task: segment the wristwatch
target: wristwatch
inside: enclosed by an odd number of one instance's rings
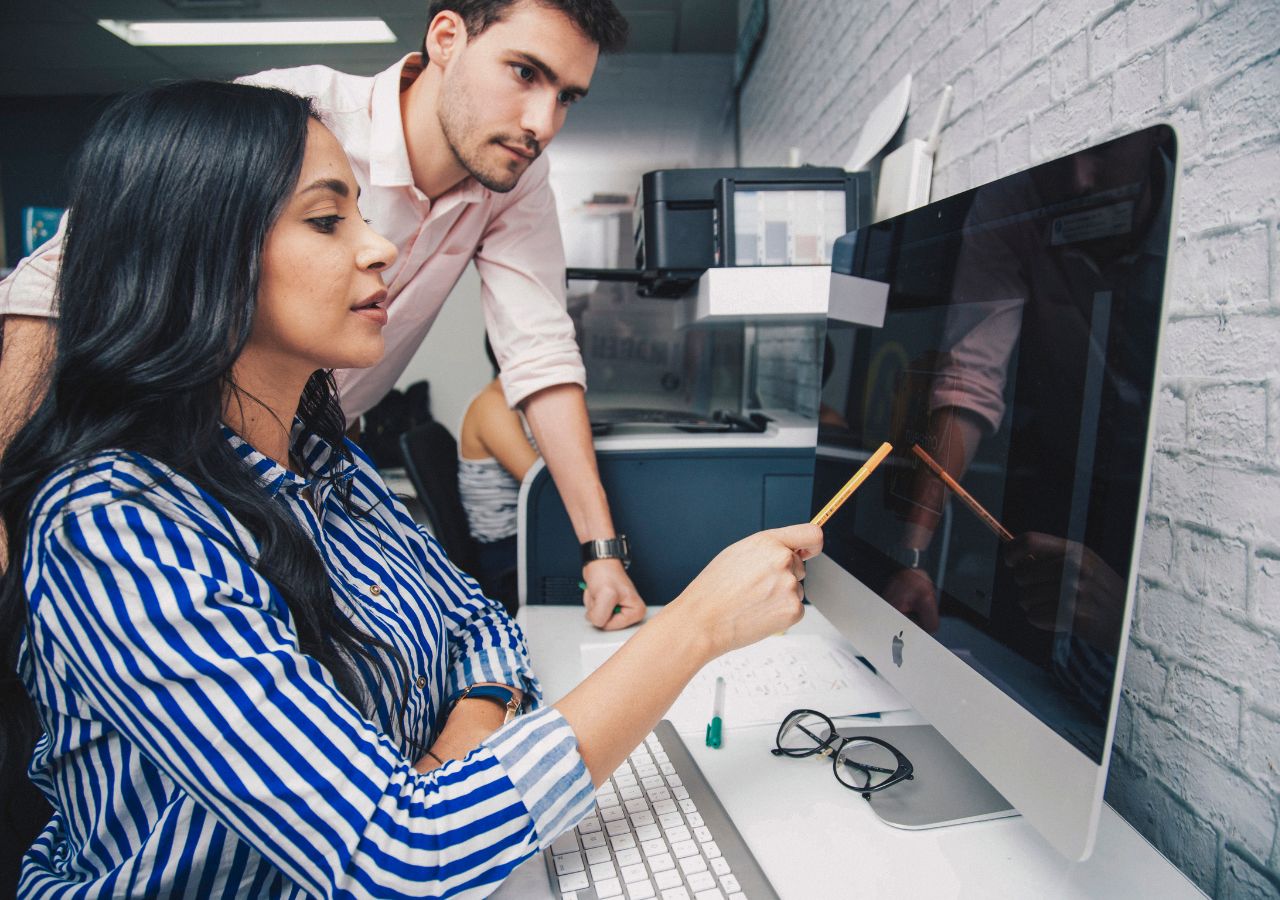
[[[464,699],[483,699],[492,701],[504,707],[506,711],[503,724],[510,722],[522,711],[522,701],[511,688],[492,684],[483,684],[479,685],[470,685],[453,698],[449,705],[444,718]]]
[[[625,569],[629,568],[631,561],[631,553],[628,538],[622,533],[613,538],[587,541],[581,544],[582,562],[585,564],[596,560],[607,559],[619,559]]]
[[[898,547],[893,550],[892,556],[897,563],[905,568],[914,569],[918,569],[922,567],[922,560],[924,552],[921,548],[915,547]]]

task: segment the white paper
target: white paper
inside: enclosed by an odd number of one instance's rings
[[[910,705],[890,685],[858,661],[852,647],[839,639],[817,635],[778,635],[721,657],[706,666],[693,678],[666,715],[679,733],[702,735],[711,717],[716,676],[724,676],[726,685],[722,722],[726,728],[777,723],[796,707],[814,709],[833,717],[905,709]],[[581,646],[583,676],[600,667],[622,644],[600,643]]]

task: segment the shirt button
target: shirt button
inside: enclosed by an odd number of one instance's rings
[[[424,675],[420,675],[416,680],[415,684],[418,689],[425,689],[427,683],[427,679]]]
[[[372,584],[369,588],[370,595],[377,596],[381,594],[382,590],[381,586],[377,584]]]

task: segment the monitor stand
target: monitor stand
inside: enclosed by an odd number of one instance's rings
[[[844,726],[837,729],[841,735],[872,734],[895,746],[910,760],[914,769],[914,778],[872,795],[868,803],[878,816],[889,825],[914,830],[1013,816],[1018,814],[1001,794],[948,743],[936,729],[928,725],[865,727]]]

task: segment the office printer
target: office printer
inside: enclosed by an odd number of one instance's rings
[[[668,169],[645,173],[636,196],[633,214],[636,268],[641,295],[675,297],[688,293],[707,269],[714,267],[810,265],[829,265],[833,240],[871,221],[872,196],[869,172],[848,172],[836,167],[783,167]]]

